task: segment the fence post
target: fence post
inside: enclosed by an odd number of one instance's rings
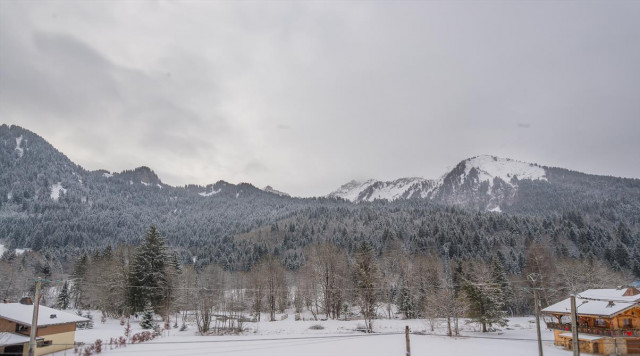
[[[406,349],[406,356],[411,356],[410,345],[409,327],[408,324],[405,328]]]

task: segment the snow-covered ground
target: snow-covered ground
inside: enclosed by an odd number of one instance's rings
[[[242,356],[253,355],[305,356],[336,355],[404,355],[405,349],[404,329],[407,324],[413,333],[410,337],[412,355],[482,356],[509,355],[517,356],[537,355],[535,324],[532,317],[512,318],[507,327],[495,332],[481,333],[476,325],[461,323],[462,336],[453,338],[442,336],[447,328],[443,320],[438,320],[433,333],[427,320],[382,319],[373,321],[375,334],[365,334],[355,330],[363,325],[362,320],[342,321],[331,320],[323,321],[295,321],[292,317],[271,323],[265,314],[262,322],[245,323],[245,332],[239,335],[213,336],[198,336],[195,325],[188,323],[188,330],[182,331],[173,328],[164,332],[162,337],[146,343],[129,345],[123,348],[110,349],[109,344],[103,347],[103,353],[108,355],[127,354],[160,356],[233,354]],[[94,329],[76,331],[76,341],[92,343],[99,338],[108,343],[108,339],[123,336],[124,330],[117,319],[101,323],[99,313],[94,312]],[[546,356],[569,356],[571,353],[553,345],[553,333],[544,329],[542,333],[544,352]],[[131,319],[132,334],[142,331],[135,319]],[[310,329],[315,325],[321,325],[324,329]]]
[[[24,153],[24,149],[21,146],[21,144],[23,140],[23,136],[21,134],[20,136],[16,138],[16,146],[15,151],[17,151],[20,158],[23,157]]]
[[[51,195],[50,196],[52,200],[57,201],[58,201],[61,192],[64,193],[68,192],[67,191],[67,189],[63,188],[61,182],[59,182],[54,184],[50,186],[51,191]]]

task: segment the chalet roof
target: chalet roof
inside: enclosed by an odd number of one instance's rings
[[[14,333],[4,332],[0,332],[0,347],[3,346],[7,346],[21,344],[28,343],[30,339],[26,336]]]
[[[634,288],[624,288],[622,289],[590,289],[576,295],[576,303],[579,315],[587,315],[612,317],[634,306],[640,305],[640,292]],[[548,314],[554,313],[557,314],[570,314],[570,298],[568,298],[545,308],[541,311]]]
[[[74,314],[40,305],[39,307],[38,320],[38,326],[43,326],[63,324],[82,322],[88,321],[88,319]],[[31,326],[34,305],[27,305],[19,303],[0,303],[0,319],[5,319],[26,326]]]

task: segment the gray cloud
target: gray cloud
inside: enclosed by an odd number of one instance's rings
[[[324,194],[354,177],[395,178],[406,176],[437,177],[458,160],[486,153],[595,173],[640,177],[640,119],[640,66],[640,26],[637,21],[640,5],[636,2],[354,2],[348,3],[228,2],[4,2],[0,2],[0,115],[4,122],[20,125],[39,133],[85,168],[117,171],[145,164],[155,169],[164,181],[172,184],[251,181],[258,186],[270,185],[299,196]]]

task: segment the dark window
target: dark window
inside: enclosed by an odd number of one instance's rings
[[[37,343],[37,347],[44,347],[52,345],[52,340],[38,340]]]
[[[21,355],[23,352],[23,345],[9,345],[11,346],[6,346],[4,349],[4,353],[7,354],[11,355],[13,354],[17,354]]]

